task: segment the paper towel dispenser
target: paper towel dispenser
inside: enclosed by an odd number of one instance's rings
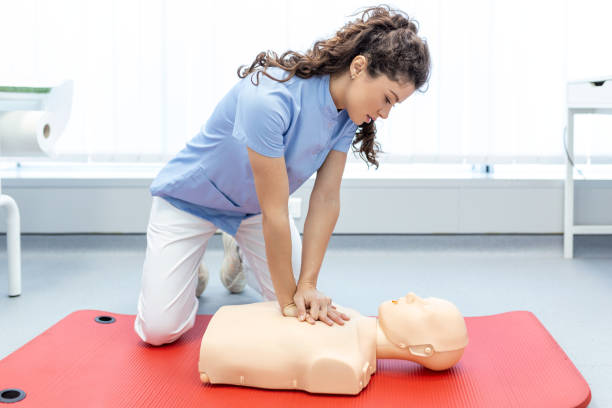
[[[38,83],[20,84],[6,84],[0,83],[0,156],[29,156],[54,155],[54,146],[61,135],[67,124],[70,116],[73,91],[73,80],[67,80],[57,84],[42,84]]]

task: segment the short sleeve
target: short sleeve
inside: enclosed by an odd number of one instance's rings
[[[345,127],[343,135],[339,137],[335,144],[333,145],[332,150],[340,151],[341,152],[347,153],[352,143],[356,130],[356,126],[348,126],[348,130]]]
[[[267,84],[262,81],[257,87],[246,78],[247,83],[238,97],[233,133],[240,138],[245,140],[248,147],[260,154],[270,157],[282,157],[284,153],[284,135],[288,129],[291,122],[291,96],[287,90],[282,88],[282,84]]]

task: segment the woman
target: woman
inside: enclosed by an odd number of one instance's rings
[[[350,144],[367,162],[378,166],[375,119],[387,117],[393,105],[402,102],[427,82],[430,70],[430,57],[426,42],[417,36],[418,28],[404,13],[384,6],[364,10],[360,18],[346,24],[330,39],[316,42],[304,55],[290,50],[278,57],[274,52],[260,53],[250,67],[241,66],[238,70],[239,82],[223,97],[202,129],[160,172],[151,185],[153,200],[147,234],[147,245],[135,330],[144,341],[156,345],[173,342],[193,326],[198,306],[196,291],[200,266],[208,241],[218,228],[234,237],[240,251],[225,239],[223,247],[243,256],[249,268],[246,274],[247,282],[267,300],[277,300],[282,313],[313,324],[317,319],[329,325],[341,324],[349,318],[335,309],[329,297],[317,290],[318,274],[329,239],[338,218],[340,184]],[[316,172],[316,176],[303,233],[303,250],[299,232],[288,212],[288,197]]]

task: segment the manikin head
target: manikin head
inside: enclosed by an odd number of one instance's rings
[[[399,299],[386,301],[379,306],[379,324],[388,340],[407,358],[433,370],[443,370],[451,367],[459,361],[468,342],[467,329],[463,318],[457,307],[450,302],[442,299],[430,297],[423,299],[411,292]]]

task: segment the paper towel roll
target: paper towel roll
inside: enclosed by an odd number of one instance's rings
[[[11,111],[9,112],[0,112],[0,156],[55,156],[54,147],[56,138],[54,134],[53,117],[48,111]]]

